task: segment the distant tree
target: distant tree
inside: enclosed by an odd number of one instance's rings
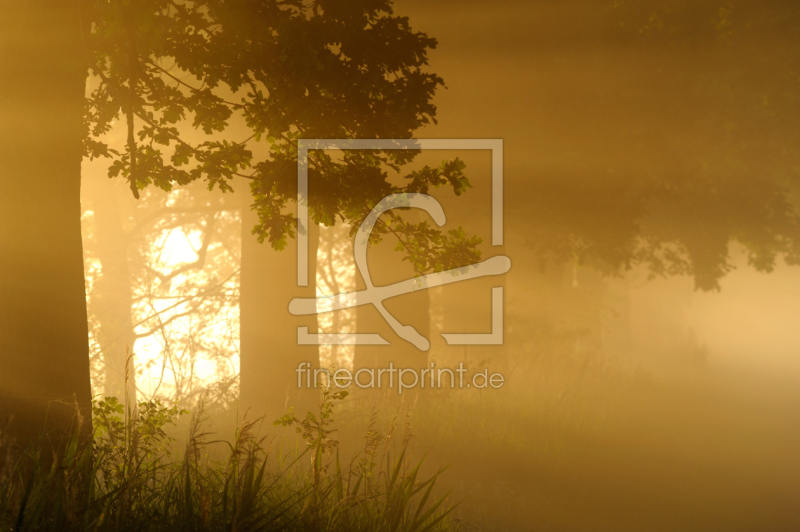
[[[169,193],[158,190],[143,190],[141,201],[124,197],[131,194],[122,180],[110,180],[91,171],[103,162],[84,169],[83,181],[84,215],[83,222],[93,386],[109,396],[133,400],[136,391],[142,392],[139,397],[149,398],[155,395],[192,407],[201,393],[216,402],[230,405],[237,394],[238,366],[231,364],[231,358],[237,355],[240,254],[240,203],[239,198],[207,191],[202,183],[178,188]],[[211,382],[200,385],[209,375],[198,376],[195,367],[199,364],[215,364],[216,372]],[[137,340],[142,352],[133,353]]]
[[[531,198],[525,216],[529,241],[543,261],[576,261],[612,274],[641,264],[656,276],[691,275],[698,290],[719,290],[721,279],[732,270],[731,243],[737,243],[745,249],[750,266],[760,271],[771,272],[780,257],[790,264],[800,264],[800,219],[797,196],[800,186],[797,143],[800,139],[800,87],[798,83],[800,14],[795,3],[781,0],[758,2],[708,0],[696,1],[623,0],[602,8],[607,18],[602,39],[622,49],[639,51],[648,59],[643,77],[657,81],[661,91],[646,95],[647,103],[682,119],[683,131],[678,135],[659,134],[657,143],[643,139],[639,128],[629,135],[630,151],[637,153],[641,164],[596,175],[552,175],[546,180],[525,184],[527,190],[509,194],[509,198]],[[668,128],[647,116],[614,124],[619,130],[634,123],[650,132]]]

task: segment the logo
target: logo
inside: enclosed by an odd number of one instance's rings
[[[415,291],[478,278],[505,274],[512,267],[508,256],[496,256],[469,266],[424,275],[386,286],[374,286],[367,264],[367,250],[369,237],[380,215],[394,208],[416,208],[426,211],[438,226],[446,224],[445,213],[437,200],[425,194],[395,194],[383,198],[372,210],[360,226],[354,241],[354,253],[356,266],[366,285],[364,290],[319,298],[295,298],[290,302],[289,311],[295,315],[315,315],[321,312],[331,312],[363,305],[373,305],[399,337],[423,351],[430,349],[430,341],[419,333],[414,327],[400,323],[383,305],[384,300]],[[398,149],[429,150],[492,150],[492,246],[503,246],[503,188],[502,184],[503,154],[502,139],[413,139],[409,140],[339,139],[299,139],[298,144],[298,202],[297,219],[301,226],[308,227],[309,221],[308,207],[304,200],[308,193],[308,150],[338,150],[361,149],[384,150]],[[503,341],[503,286],[492,287],[492,333],[441,333],[448,345],[501,345]],[[307,327],[298,327],[298,343],[302,345],[389,345],[388,341],[378,334],[362,333],[332,333],[310,334]],[[308,235],[298,233],[298,286],[308,286]],[[320,299],[326,299],[325,310],[319,310]]]

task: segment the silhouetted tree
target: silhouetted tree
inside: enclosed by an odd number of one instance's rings
[[[47,0],[23,1],[5,0],[0,3],[0,203],[0,412],[3,436],[25,437],[40,432],[46,415],[59,427],[72,421],[75,404],[87,418],[91,398],[80,216],[80,171],[85,131],[83,119],[85,83],[88,71],[86,50],[91,2]]]
[[[83,185],[87,202],[84,220],[84,237],[93,377],[95,386],[102,385],[106,395],[121,398],[138,388],[147,399],[154,394],[190,407],[200,393],[208,393],[206,398],[228,404],[238,393],[238,369],[231,366],[229,358],[238,354],[238,291],[240,263],[239,198],[207,191],[201,184],[186,186],[167,194],[157,190],[142,190],[142,200],[126,199],[124,181],[105,179],[103,175],[91,177],[91,171],[84,174]],[[212,384],[197,385],[209,375],[198,377],[194,370],[196,363],[215,363],[217,371]],[[127,363],[126,358],[141,338],[146,348]],[[184,252],[180,258],[174,256],[175,251]]]
[[[625,150],[638,155],[635,161],[610,161],[603,174],[588,175],[584,170],[566,169],[551,172],[546,178],[510,184],[508,213],[527,224],[529,241],[542,261],[587,263],[608,274],[642,264],[655,275],[691,275],[698,290],[718,290],[720,281],[732,268],[729,246],[735,242],[745,248],[751,267],[769,273],[781,256],[790,264],[800,264],[800,220],[796,198],[800,183],[797,173],[797,142],[800,137],[797,74],[800,41],[794,38],[800,19],[796,4],[782,0],[759,2],[705,0],[701,2],[648,0],[640,2],[617,2],[604,11],[603,39],[619,47],[649,55],[641,75],[661,89],[641,96],[661,112],[675,117],[680,127],[676,135],[675,124],[660,124],[650,116],[636,117],[638,109],[632,102],[632,116],[613,125],[628,142]],[[650,134],[669,129],[671,134]]]

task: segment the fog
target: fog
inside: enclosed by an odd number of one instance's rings
[[[406,397],[416,448],[430,467],[452,466],[443,478],[467,530],[790,530],[800,524],[796,501],[800,491],[800,327],[800,271],[779,259],[771,273],[751,269],[743,245],[730,244],[730,269],[711,290],[698,289],[691,273],[654,276],[645,263],[612,269],[603,264],[602,246],[619,247],[634,227],[663,224],[716,225],[729,224],[731,236],[747,231],[746,211],[723,221],[673,212],[648,217],[647,207],[619,197],[628,183],[664,179],[717,179],[720,187],[735,186],[738,178],[759,180],[749,173],[784,173],[796,185],[798,84],[785,82],[798,71],[796,29],[771,20],[789,6],[735,6],[730,29],[719,29],[726,6],[650,5],[592,2],[398,3],[397,10],[440,41],[430,64],[448,85],[436,98],[439,123],[417,132],[420,138],[502,138],[504,145],[506,243],[502,250],[514,263],[505,280],[505,346],[447,346],[436,337],[428,360],[449,368],[461,361],[505,374],[504,388],[415,394]],[[490,246],[491,158],[487,152],[453,151],[421,155],[426,164],[460,156],[473,186],[462,198],[439,195],[449,215],[447,229],[459,225],[484,239],[483,256],[500,253]],[[495,278],[431,290],[431,332],[488,332],[491,322],[489,291]],[[341,412],[342,438],[358,441],[375,406],[387,426],[403,398],[355,392]],[[347,234],[322,233],[320,266],[338,287],[352,285],[355,272],[345,250],[334,265],[323,250],[348,241]],[[552,239],[588,238],[595,238],[582,255],[563,257],[547,248]],[[321,348],[323,366],[353,367],[353,347]],[[353,315],[337,318],[324,330],[341,331]],[[384,285],[392,278],[385,266],[372,274]],[[137,339],[137,357],[148,349]],[[104,180],[85,171],[85,180]],[[197,380],[214,380],[208,370]],[[392,350],[390,360],[403,360]]]
[[[503,255],[512,261],[509,273],[414,290],[387,301],[384,310],[431,341],[429,352],[414,347],[371,305],[322,313],[337,294],[365,289],[351,252],[363,205],[342,200],[341,189],[369,203],[373,188],[345,173],[328,177],[312,163],[309,181],[310,228],[311,287],[297,287],[296,237],[281,251],[269,246],[277,225],[265,223],[268,204],[281,194],[293,200],[269,213],[295,217],[295,151],[285,173],[274,169],[282,155],[260,138],[249,147],[264,164],[237,168],[226,193],[200,180],[157,188],[158,180],[138,189],[127,173],[108,178],[109,159],[84,157],[81,172],[81,217],[93,395],[165,402],[205,413],[204,424],[223,441],[247,420],[256,420],[271,449],[302,444],[293,430],[272,424],[291,407],[300,417],[317,408],[319,389],[303,385],[302,365],[330,370],[466,367],[468,376],[487,371],[483,385],[390,388],[379,373],[375,390],[353,385],[332,414],[343,462],[374,440],[392,449],[407,441],[426,475],[445,467],[435,489],[452,506],[451,521],[465,531],[548,531],[800,530],[800,38],[800,9],[794,2],[581,0],[395,1],[395,12],[438,41],[426,68],[445,80],[435,95],[436,120],[413,131],[414,139],[502,139],[503,245],[493,245],[493,156],[491,150],[423,150],[402,174],[459,158],[471,186],[454,195],[452,181],[426,191],[441,204],[448,220],[440,229],[480,238],[480,260]],[[447,266],[422,271],[404,257],[414,243],[396,244],[387,230],[381,243],[369,247],[369,270],[376,285],[389,285]],[[226,129],[204,132],[185,120],[174,128],[188,143],[250,139],[252,120],[236,115]],[[298,326],[308,334],[380,334],[387,344],[300,345]],[[122,154],[132,142],[122,113],[100,137]],[[290,315],[291,299],[319,297],[318,315]],[[442,334],[494,334],[493,341],[449,346]],[[336,119],[301,104],[288,110],[320,124]],[[429,214],[403,210],[404,220],[437,226]],[[220,85],[225,97],[233,100],[251,89]],[[177,68],[164,70],[191,84],[196,78]],[[492,289],[502,287],[502,305],[492,308]],[[87,96],[102,83],[97,76],[88,78]],[[399,187],[409,181],[391,173],[386,182]],[[182,445],[188,418],[173,431]],[[485,386],[492,374],[502,375],[501,386]],[[279,177],[258,181],[265,168]],[[332,161],[349,161],[339,150]]]

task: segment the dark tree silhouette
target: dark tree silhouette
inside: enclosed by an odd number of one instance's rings
[[[90,392],[87,328],[80,221],[80,169],[82,156],[84,97],[87,68],[85,44],[90,26],[81,18],[89,14],[90,2],[37,1],[0,1],[0,237],[0,412],[3,435],[26,436],[40,432],[46,415],[59,426],[71,421],[76,402],[84,416],[88,415]]]
[[[746,250],[750,266],[760,271],[771,272],[780,256],[790,264],[800,264],[800,217],[798,213],[797,141],[800,131],[796,117],[800,109],[797,80],[800,41],[784,37],[793,35],[800,21],[796,3],[779,0],[760,2],[706,0],[702,2],[679,0],[667,4],[654,0],[637,2],[619,2],[604,12],[603,39],[623,49],[645,53],[659,49],[641,73],[660,89],[638,95],[676,121],[672,124],[634,118],[643,109],[631,102],[631,117],[614,124],[615,134],[626,140],[625,150],[636,155],[636,159],[608,161],[609,168],[619,165],[614,173],[589,175],[582,170],[564,170],[516,188],[511,184],[508,212],[530,227],[528,238],[541,260],[558,261],[576,260],[608,273],[643,264],[655,275],[687,275],[693,277],[697,290],[717,290],[721,279],[733,269],[730,248],[734,241]],[[692,60],[669,61],[679,56]]]

